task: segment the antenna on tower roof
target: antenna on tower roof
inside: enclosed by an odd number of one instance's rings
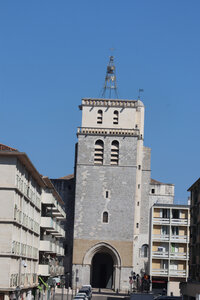
[[[140,96],[141,92],[144,92],[144,89],[139,88],[138,93],[138,99],[140,99]]]
[[[112,92],[113,90],[115,98],[118,98],[117,88],[116,79],[116,69],[114,63],[114,57],[112,54],[109,58],[109,63],[108,63],[106,72],[105,81],[102,94],[101,96],[104,98],[111,98],[113,93]],[[111,50],[113,50],[112,48]]]

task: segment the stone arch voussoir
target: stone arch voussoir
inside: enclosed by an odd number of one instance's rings
[[[107,243],[103,242],[101,242],[94,245],[88,250],[83,259],[83,265],[91,265],[92,261],[93,258],[95,254],[100,253],[106,253],[110,254],[113,260],[114,266],[119,267],[121,267],[121,259],[119,254],[117,250],[112,246]]]

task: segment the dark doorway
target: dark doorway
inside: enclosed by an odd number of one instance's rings
[[[92,260],[92,274],[91,281],[92,287],[101,288],[106,288],[110,289],[112,288],[113,280],[113,260],[110,254],[106,253],[99,253],[95,254]]]

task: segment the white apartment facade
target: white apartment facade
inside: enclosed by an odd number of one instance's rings
[[[19,296],[30,299],[34,289],[38,284],[38,251],[40,239],[40,215],[42,188],[45,186],[41,177],[25,153],[18,152],[17,150],[0,144],[0,202],[1,204],[0,215],[0,294],[2,299],[6,300],[10,298],[13,299]]]
[[[161,292],[164,287],[168,295],[180,296],[180,291],[179,286],[180,282],[185,282],[188,276],[189,245],[189,229],[190,221],[189,217],[190,211],[188,205],[164,204],[154,204],[151,209],[151,221],[150,244],[150,273],[153,291],[160,290]]]
[[[48,177],[42,177],[45,184],[42,194],[41,217],[40,239],[39,252],[39,266],[38,271],[39,279],[42,278],[46,282],[49,277],[56,277],[60,278],[64,273],[63,259],[64,255],[63,239],[65,238],[65,233],[62,222],[66,219],[66,215],[62,207],[64,203],[62,199],[56,190],[54,186]]]

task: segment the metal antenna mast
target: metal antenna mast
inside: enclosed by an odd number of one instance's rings
[[[108,66],[107,64],[107,69],[106,73],[104,86],[103,88],[102,97],[105,98],[111,98],[112,94],[112,90],[114,93],[115,98],[118,98],[117,88],[116,79],[116,71],[114,63],[114,56],[110,56]]]

